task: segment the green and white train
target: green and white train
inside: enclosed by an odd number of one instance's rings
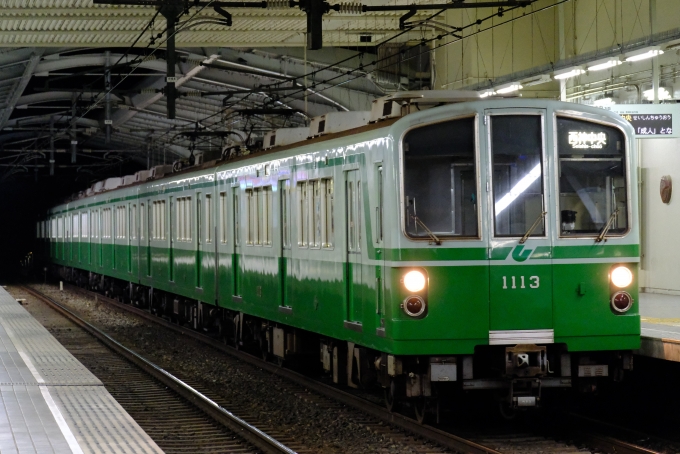
[[[213,162],[81,198],[52,208],[37,228],[63,278],[98,289],[182,323],[214,332],[237,345],[257,345],[264,354],[284,360],[311,352],[336,382],[354,386],[383,385],[388,407],[398,400],[411,400],[420,418],[435,399],[454,390],[496,390],[506,407],[537,406],[546,388],[594,389],[601,380],[617,379],[632,366],[632,351],[640,345],[637,280],[639,248],[636,154],[632,128],[617,115],[600,109],[556,101],[517,99],[474,99],[468,94],[449,94],[454,103],[411,92],[377,100],[372,123],[229,160]],[[317,133],[330,126],[316,121]],[[425,109],[426,99],[438,103]]]

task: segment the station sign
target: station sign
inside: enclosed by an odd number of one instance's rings
[[[640,139],[649,138],[675,138],[680,137],[680,105],[676,104],[618,104],[605,107],[605,109],[616,113],[629,122],[635,130],[635,136]]]

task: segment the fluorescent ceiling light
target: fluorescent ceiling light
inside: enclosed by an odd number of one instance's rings
[[[547,74],[543,74],[543,75],[525,79],[520,82],[523,88],[524,87],[537,85],[550,82],[552,81],[551,77]]]
[[[658,100],[668,100],[672,98],[669,92],[666,88],[662,87],[660,87],[658,91]],[[643,95],[647,100],[652,101],[653,101],[654,97],[654,93],[653,90],[654,89],[644,90]]]
[[[628,62],[633,62],[642,60],[654,57],[664,53],[659,47],[653,47],[651,48],[647,48],[637,51],[626,54],[627,55],[626,60]]]
[[[604,98],[603,98],[593,101],[593,105],[597,107],[601,107],[610,106],[616,104],[616,103],[612,98],[608,97]]]
[[[491,90],[487,90],[485,91],[480,93],[480,97],[482,98],[486,98],[486,97],[495,95],[496,93],[495,91]]]
[[[555,72],[553,77],[558,80],[571,78],[585,73],[585,70],[580,67],[575,67],[577,68],[572,68],[565,70]]]
[[[597,71],[606,69],[620,65],[622,63],[619,58],[611,58],[604,60],[600,60],[592,63],[592,66],[589,66],[588,69],[590,71]]]
[[[512,92],[517,91],[523,88],[523,86],[518,83],[512,83],[510,84],[504,85],[496,88],[496,93],[501,94],[511,93]]]
[[[518,197],[529,188],[529,186],[537,180],[541,175],[541,164],[539,163],[526,175],[506,194],[498,201],[495,204],[495,215],[497,216],[504,210]]]

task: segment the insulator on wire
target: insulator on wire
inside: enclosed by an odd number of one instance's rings
[[[267,0],[266,4],[267,4],[266,8],[269,9],[287,9],[291,7],[290,2],[290,0]]]
[[[341,3],[337,4],[338,8],[337,11],[347,14],[361,14],[363,11],[363,4],[356,2],[349,2],[345,3]]]

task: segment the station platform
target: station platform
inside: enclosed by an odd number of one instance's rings
[[[651,293],[639,293],[639,307],[641,318],[641,347],[636,353],[640,355],[671,361],[680,362],[680,296]]]
[[[0,450],[1,454],[48,453],[62,454],[67,453],[163,453],[156,444],[112,397],[100,381],[74,357],[4,289],[0,287]]]

